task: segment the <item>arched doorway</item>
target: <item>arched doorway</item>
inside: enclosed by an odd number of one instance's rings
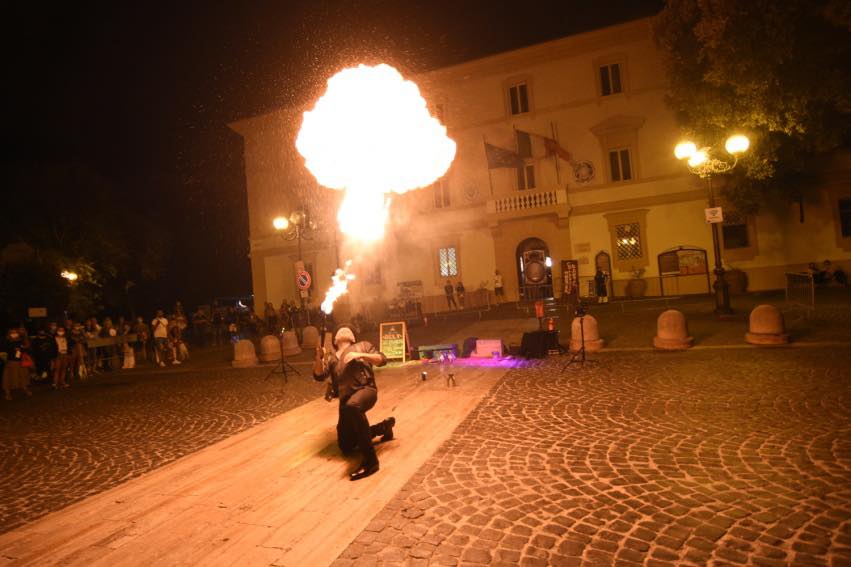
[[[553,297],[552,262],[546,242],[538,238],[533,237],[520,242],[516,250],[516,265],[521,301],[532,301],[540,299]]]

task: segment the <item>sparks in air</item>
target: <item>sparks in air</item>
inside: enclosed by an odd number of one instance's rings
[[[296,147],[305,160],[306,167],[323,186],[347,192],[337,216],[342,232],[358,240],[371,241],[382,237],[389,207],[389,195],[430,185],[446,173],[455,156],[456,143],[447,136],[445,127],[429,113],[426,102],[413,82],[404,79],[396,69],[384,63],[373,67],[362,65],[341,71],[329,79],[327,88],[312,110],[304,113],[303,122],[296,141]]]
[[[326,293],[325,297],[321,305],[321,309],[326,315],[332,313],[334,304],[339,297],[347,293],[348,289],[348,283],[356,278],[353,274],[347,273],[352,263],[351,260],[347,260],[342,268],[338,268],[332,278],[332,284]]]

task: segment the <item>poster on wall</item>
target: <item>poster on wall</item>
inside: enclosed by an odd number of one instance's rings
[[[562,297],[564,302],[575,304],[578,302],[579,290],[578,260],[562,260],[561,263],[562,278],[563,284]]]

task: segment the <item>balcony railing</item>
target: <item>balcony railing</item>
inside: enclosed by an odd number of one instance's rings
[[[487,213],[494,214],[533,211],[537,209],[551,208],[567,203],[566,191],[562,189],[555,190],[528,192],[519,192],[513,195],[489,200],[487,204]]]

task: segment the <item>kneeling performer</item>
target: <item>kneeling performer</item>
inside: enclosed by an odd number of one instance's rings
[[[333,394],[339,397],[339,415],[337,427],[338,444],[345,455],[359,448],[364,459],[359,467],[349,475],[352,481],[370,476],[379,470],[379,463],[371,439],[381,435],[384,442],[393,439],[393,428],[396,418],[390,417],[370,427],[366,414],[377,402],[377,388],[372,365],[381,366],[386,365],[386,356],[367,341],[355,342],[354,332],[347,326],[340,326],[336,332],[333,342],[334,351],[326,358],[321,337],[316,352],[313,372],[315,380],[320,381],[330,377]]]

